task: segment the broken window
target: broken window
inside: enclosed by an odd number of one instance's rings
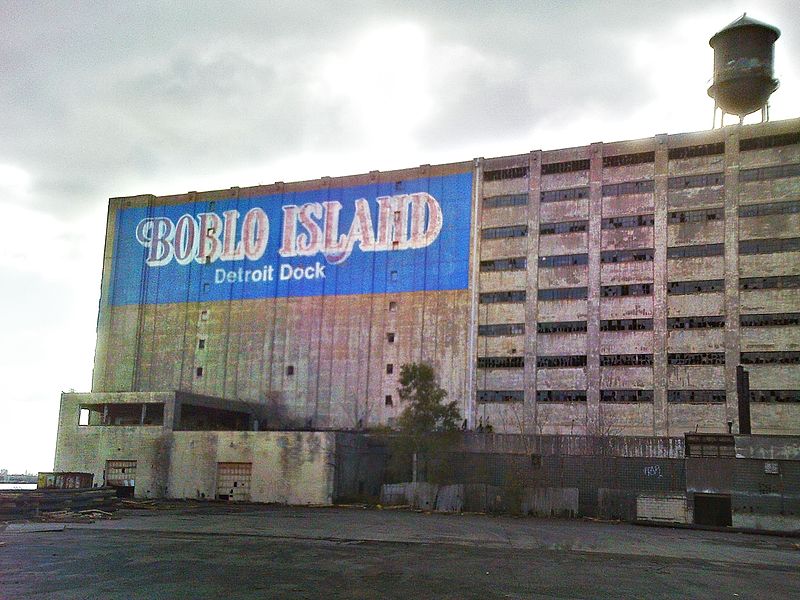
[[[711,293],[724,291],[724,280],[709,280],[707,281],[695,281],[669,282],[667,288],[667,293],[674,295],[683,295],[697,293]]]
[[[286,369],[286,374],[287,376],[291,376],[294,374],[295,370],[294,366],[292,365],[288,365]]]
[[[196,377],[200,378],[201,377],[203,376],[204,370],[202,366],[198,367],[196,367]]]
[[[389,312],[396,312],[397,308],[397,302],[393,301],[390,301],[389,304]]]
[[[789,201],[787,202],[780,202],[757,204],[740,206],[738,210],[740,217],[756,217],[772,215],[795,214],[800,213],[800,201]]]
[[[637,296],[652,295],[652,283],[642,283],[638,284],[601,286],[601,297],[616,297]]]
[[[525,270],[527,266],[527,259],[524,257],[516,257],[510,258],[480,261],[480,270],[484,272],[506,271],[519,270]]]
[[[540,356],[537,357],[537,367],[542,368],[573,368],[586,366],[586,356],[584,355]]]
[[[540,225],[539,234],[541,235],[566,234],[580,232],[586,232],[588,229],[588,220],[579,220],[577,221],[571,221],[552,223],[545,223]]]
[[[695,317],[677,317],[668,319],[668,329],[693,329],[716,328],[722,328],[725,324],[725,316],[697,316]]]
[[[206,342],[205,338],[200,338],[198,341],[198,349],[200,350],[205,349],[206,343]]]
[[[538,300],[543,301],[566,300],[583,299],[587,299],[588,287],[572,287],[568,288],[538,289]]]
[[[777,326],[800,326],[800,313],[779,313],[775,314],[744,314],[740,315],[740,325],[752,327]]]
[[[518,291],[505,291],[481,293],[479,295],[479,303],[483,304],[500,303],[514,303],[525,302],[526,298],[526,292],[523,290]]]
[[[385,406],[389,406],[389,407],[393,406],[393,399],[392,395],[386,395],[385,398]]]
[[[504,195],[484,198],[483,203],[483,208],[486,209],[506,207],[517,206],[523,206],[528,204],[528,194],[514,194],[512,195]]]
[[[773,276],[771,277],[761,277],[739,278],[739,286],[740,290],[784,289],[793,289],[800,288],[800,276]]]
[[[395,339],[395,334],[396,333],[390,332],[388,333],[387,334],[387,343],[394,343]]]
[[[393,371],[394,365],[390,363],[386,365],[386,374],[393,374]]]
[[[643,180],[639,181],[625,182],[617,184],[608,184],[602,186],[602,196],[614,196],[634,194],[645,193],[652,193],[654,190],[654,180]]]
[[[608,332],[619,331],[631,331],[652,330],[653,326],[653,319],[617,319],[615,320],[601,320],[600,325],[600,330]]]
[[[800,390],[750,390],[750,402],[781,402],[800,403]]]
[[[707,352],[705,353],[668,353],[668,365],[683,365],[687,366],[704,365],[725,365],[725,352]]]
[[[646,152],[634,153],[619,155],[603,157],[603,167],[605,168],[640,164],[653,163],[655,159],[655,152],[653,151]]]
[[[667,248],[667,258],[672,259],[705,257],[724,256],[724,244],[717,244],[695,245],[671,247]]]
[[[647,214],[645,215],[639,215],[619,217],[607,218],[602,219],[601,224],[601,229],[610,230],[624,228],[631,228],[647,226],[654,226],[654,214]]]
[[[525,331],[525,323],[511,323],[509,324],[495,324],[479,325],[478,330],[478,336],[499,336],[524,335]]]
[[[691,223],[701,223],[711,221],[720,221],[724,220],[724,207],[687,211],[678,211],[670,212],[668,216],[668,223],[672,224]]]
[[[668,160],[683,159],[724,154],[725,148],[724,142],[712,143],[685,147],[671,148],[668,151]]]
[[[653,390],[639,389],[615,389],[611,390],[600,390],[600,402],[619,403],[653,402],[654,398],[654,394]]]
[[[557,403],[576,402],[586,402],[587,398],[586,390],[538,390],[536,394],[536,402],[553,402]]]
[[[614,354],[612,355],[600,355],[600,366],[652,366],[653,362],[653,354]]]
[[[768,351],[766,352],[742,352],[740,355],[740,362],[743,364],[800,364],[800,351]]]
[[[653,261],[654,255],[653,249],[649,248],[642,249],[620,250],[601,251],[601,263],[645,262]]]
[[[724,173],[711,173],[702,175],[675,177],[668,178],[668,190],[677,190],[701,187],[724,185]]]
[[[523,178],[528,176],[529,169],[526,165],[522,167],[513,167],[484,171],[483,176],[483,180],[487,182],[494,181]]]
[[[787,238],[783,239],[747,240],[739,241],[739,253],[744,255],[792,252],[800,251],[800,238]]]
[[[589,187],[580,187],[578,188],[574,188],[546,191],[540,192],[540,202],[544,203],[585,199],[589,197]]]
[[[558,255],[552,256],[540,256],[538,263],[540,268],[553,268],[567,266],[580,266],[588,264],[588,254],[581,254]]]
[[[520,402],[524,401],[524,391],[520,390],[477,390],[477,403],[497,403]]]
[[[527,236],[528,232],[528,228],[527,225],[514,225],[512,226],[486,228],[481,231],[481,235],[482,239],[499,239],[523,237]]]
[[[725,390],[668,390],[668,403],[726,403],[726,394]]]
[[[590,166],[590,159],[583,159],[581,160],[576,160],[553,163],[543,164],[541,168],[541,174],[544,175],[565,173],[572,172],[589,170]]]
[[[477,360],[477,368],[489,369],[502,368],[520,368],[524,367],[524,357],[518,356],[512,357],[479,357]]]
[[[800,132],[791,132],[793,133],[771,135],[744,139],[740,139],[739,146],[740,151],[747,151],[772,148],[798,144],[800,144]]]
[[[790,177],[796,177],[800,176],[800,164],[791,164],[787,165],[782,165],[771,167],[765,167],[753,169],[745,169],[740,171],[739,178],[740,182],[762,181]]]
[[[545,322],[537,323],[537,332],[541,334],[560,333],[582,333],[587,331],[587,321],[565,321],[563,322]]]

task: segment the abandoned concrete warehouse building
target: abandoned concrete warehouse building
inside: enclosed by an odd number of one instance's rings
[[[223,450],[246,430],[288,427],[318,430],[294,441],[300,464],[313,467],[332,443],[326,431],[394,423],[402,408],[396,394],[400,365],[414,361],[431,362],[449,398],[457,400],[469,430],[490,422],[496,432],[680,436],[687,432],[738,432],[736,366],[749,370],[753,434],[800,434],[800,119],[564,149],[397,171],[164,197],[140,196],[110,200],[92,393],[63,395],[55,470],[88,470],[105,482],[115,469],[136,468],[127,456],[140,441],[149,453],[170,453],[172,466],[153,476],[152,495],[159,486],[178,494],[181,472],[208,462],[210,481],[185,485],[213,496],[215,463],[247,462]],[[212,445],[200,430],[236,430],[217,434]],[[268,438],[262,451],[277,452],[278,439]]]

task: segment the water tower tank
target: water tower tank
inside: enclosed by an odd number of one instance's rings
[[[714,50],[714,74],[713,83],[707,93],[724,112],[742,117],[765,107],[770,95],[778,88],[778,80],[773,78],[774,43],[780,35],[780,31],[774,27],[751,18],[745,14],[714,35],[708,42]]]

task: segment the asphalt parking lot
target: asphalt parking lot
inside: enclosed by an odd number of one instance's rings
[[[415,513],[410,511],[349,508],[314,508],[208,504],[176,504],[160,511],[123,510],[115,518],[88,524],[16,523],[0,524],[0,599],[27,598],[656,598],[800,598],[800,539],[568,520]]]

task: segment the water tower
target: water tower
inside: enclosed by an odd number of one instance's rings
[[[714,50],[714,68],[713,83],[708,90],[708,95],[715,100],[714,113],[714,123],[712,128],[716,126],[716,114],[718,106],[722,112],[720,123],[721,127],[726,112],[738,116],[741,123],[745,116],[761,109],[762,113],[762,122],[768,119],[768,99],[778,86],[778,80],[773,77],[774,45],[781,33],[777,28],[748,17],[745,13],[742,17],[731,23],[714,35],[708,42]]]

